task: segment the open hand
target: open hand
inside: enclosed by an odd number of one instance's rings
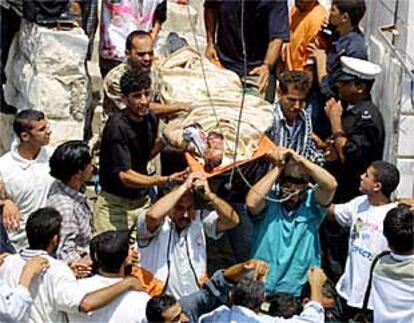
[[[214,44],[210,43],[208,43],[206,49],[206,57],[211,61],[219,61],[218,55]]]
[[[307,50],[310,58],[314,58],[318,66],[326,66],[327,58],[327,54],[326,54],[325,50],[319,48],[317,44],[315,43],[311,43],[307,46]]]
[[[50,266],[49,262],[46,258],[42,257],[34,257],[32,258],[26,262],[23,268],[23,272],[26,272],[29,276],[34,277],[47,270]]]
[[[258,75],[259,77],[259,86],[258,88],[260,93],[262,93],[266,90],[268,86],[270,73],[269,67],[267,64],[263,64],[260,66],[255,68],[251,71],[250,71],[249,75]]]
[[[8,199],[4,201],[3,210],[3,225],[5,230],[9,232],[14,232],[20,229],[20,222],[22,219],[21,213],[17,207],[11,200]]]
[[[90,258],[88,256],[77,261],[71,262],[70,267],[74,273],[77,278],[85,278],[91,275],[92,271],[92,262]]]
[[[169,181],[183,183],[188,175],[188,169],[186,169],[186,170],[178,172],[172,174],[168,176]]]

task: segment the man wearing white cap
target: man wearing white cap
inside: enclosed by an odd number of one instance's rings
[[[385,135],[383,120],[381,113],[371,100],[370,91],[374,82],[375,76],[381,72],[380,66],[364,60],[343,56],[341,59],[342,71],[336,79],[335,84],[338,90],[340,102],[332,98],[326,103],[325,112],[330,122],[333,141],[327,148],[328,154],[331,158],[333,171],[337,178],[339,184],[335,202],[342,202],[347,201],[359,195],[359,186],[360,176],[373,161],[382,159]]]

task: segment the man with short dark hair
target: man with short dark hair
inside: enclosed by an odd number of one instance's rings
[[[331,99],[326,103],[325,110],[331,127],[332,139],[332,144],[325,147],[329,163],[328,167],[332,174],[337,178],[339,186],[335,199],[335,203],[343,203],[359,195],[359,177],[373,161],[382,159],[385,137],[384,121],[381,113],[372,101],[370,92],[376,77],[381,71],[380,66],[371,62],[350,57],[341,57],[341,71],[335,81],[340,100]]]
[[[350,229],[349,247],[348,256],[346,262],[345,272],[339,280],[336,287],[338,292],[341,297],[345,298],[350,309],[350,316],[357,314],[362,307],[365,293],[367,288],[370,268],[372,262],[376,255],[389,248],[383,233],[383,221],[388,211],[397,205],[391,202],[391,194],[398,187],[400,176],[398,169],[393,165],[384,161],[374,161],[367,169],[360,179],[360,192],[365,195],[357,197],[346,203],[333,205],[329,208],[328,215],[328,219],[335,220],[342,226]],[[367,308],[372,309],[372,304],[369,304]]]
[[[246,278],[239,281],[230,291],[230,306],[224,305],[221,306],[211,312],[200,317],[199,323],[213,323],[218,322],[222,323],[239,322],[271,323],[286,322],[324,322],[324,310],[321,305],[322,299],[322,287],[326,280],[326,276],[320,268],[310,268],[307,274],[309,282],[312,287],[311,299],[304,307],[303,311],[289,318],[277,317],[273,317],[259,313],[260,307],[265,298],[265,289],[263,281],[254,280]]]
[[[196,172],[188,176],[185,182],[157,201],[146,213],[139,215],[137,225],[137,245],[141,256],[140,267],[144,270],[152,274],[151,281],[155,285],[159,285],[159,289],[178,298],[188,295],[200,288],[206,280],[207,264],[206,236],[216,240],[227,230],[234,228],[239,222],[239,217],[237,213],[228,203],[211,191],[207,179]],[[195,199],[197,195],[205,201],[200,210],[196,210]]]
[[[34,257],[40,256],[48,260],[50,266],[40,279],[35,280],[32,284],[31,294],[33,298],[33,302],[28,319],[32,322],[67,322],[67,314],[79,311],[86,312],[92,311],[106,305],[127,290],[141,290],[141,283],[135,277],[129,277],[111,286],[89,293],[78,290],[76,278],[68,266],[63,262],[52,257],[58,247],[62,218],[58,212],[52,208],[41,208],[31,214],[28,219],[26,224],[27,238],[29,242],[29,248],[24,250],[19,254],[8,256],[0,269],[0,278],[12,287],[17,287],[20,275],[26,262]]]
[[[299,297],[301,290],[306,281],[306,274],[309,268],[313,266],[320,267],[321,261],[318,229],[326,214],[327,207],[331,202],[335,192],[337,184],[333,176],[323,169],[292,150],[281,147],[267,154],[267,158],[273,163],[273,168],[266,174],[251,188],[246,198],[246,206],[252,217],[253,225],[252,257],[263,260],[270,265],[270,271],[265,283],[268,296],[281,292],[289,293]],[[311,189],[309,185],[311,181],[315,184]],[[271,190],[278,184],[277,190]]]
[[[267,264],[262,261],[252,259],[245,262],[234,265],[224,270],[217,270],[213,275],[198,291],[177,300],[172,296],[165,294],[153,297],[148,301],[146,309],[146,316],[149,323],[172,322],[189,322],[193,323],[197,322],[200,316],[211,311],[228,302],[229,294],[232,287],[239,281],[248,275],[252,278],[259,280],[263,279],[266,275],[268,268]]]
[[[94,291],[98,289],[112,285],[122,280],[125,276],[125,268],[128,264],[129,245],[127,232],[113,231],[107,231],[96,236],[91,240],[90,249],[95,275],[78,281],[78,288],[86,293]],[[146,292],[133,291],[129,291],[124,294],[103,308],[90,313],[74,313],[69,315],[69,322],[98,322],[141,323],[146,322],[145,315],[145,308],[150,297]]]
[[[33,302],[30,292],[30,288],[34,280],[40,275],[46,271],[49,265],[47,259],[40,257],[34,257],[27,261],[22,270],[17,287],[13,289],[2,280],[0,280],[0,320],[8,322],[21,322],[25,320],[28,313]],[[5,259],[9,254],[5,253],[0,254],[0,268]]]
[[[309,77],[305,72],[299,71],[286,71],[280,77],[277,92],[279,100],[274,103],[274,124],[270,132],[269,136],[276,145],[292,149],[299,154],[304,156],[314,162],[320,164],[324,164],[324,158],[322,152],[317,149],[314,142],[311,138],[312,128],[311,118],[305,110],[309,91],[311,86]]]
[[[322,93],[328,98],[336,96],[334,89],[335,81],[341,70],[340,57],[345,56],[366,60],[368,59],[367,48],[365,43],[364,36],[359,27],[359,24],[365,14],[366,8],[365,0],[334,0],[332,3],[329,18],[330,27],[333,34],[333,43],[327,55],[324,50],[318,49],[316,44],[310,44],[308,48],[311,57],[315,57],[317,68],[317,73],[318,79]]]
[[[150,205],[149,188],[153,186],[161,186],[172,180],[179,179],[181,174],[177,173],[169,176],[162,176],[156,175],[148,176],[147,167],[148,162],[157,155],[163,145],[161,141],[156,140],[157,136],[159,119],[149,108],[150,101],[152,93],[151,88],[151,80],[148,74],[138,70],[129,70],[121,77],[121,88],[126,109],[111,115],[104,128],[101,142],[99,175],[102,191],[99,195],[95,205],[94,218],[94,224],[97,233],[109,230],[128,230],[135,226],[137,217],[148,209]]]
[[[384,220],[384,234],[387,240],[391,253],[380,258],[374,268],[372,279],[371,299],[374,311],[374,322],[384,323],[389,322],[403,323],[412,321],[414,314],[413,304],[414,300],[414,212],[404,205],[399,207],[389,210]]]
[[[8,198],[4,201],[3,218],[5,229],[9,231],[9,237],[13,245],[17,252],[26,247],[27,243],[26,235],[24,227],[29,214],[37,209],[46,205],[47,194],[52,183],[53,179],[49,174],[49,160],[52,150],[50,146],[48,146],[51,133],[47,120],[42,112],[34,110],[23,110],[17,114],[13,124],[13,129],[19,140],[19,143],[12,146],[11,151],[0,157],[0,176],[3,180]],[[16,205],[18,210],[15,209],[13,203]]]
[[[135,30],[129,34],[126,40],[126,47],[125,51],[126,57],[126,62],[119,65],[110,70],[104,79],[103,85],[105,97],[103,106],[106,113],[110,113],[125,109],[126,105],[122,98],[122,94],[120,80],[125,73],[130,70],[134,70],[147,73],[151,76],[153,85],[153,93],[156,97],[159,91],[158,78],[152,70],[152,66],[154,58],[154,41],[149,32],[141,30]],[[149,109],[161,117],[181,111],[187,111],[191,109],[191,105],[187,104],[162,104],[154,102],[152,97]]]
[[[63,220],[60,235],[60,243],[56,254],[57,258],[63,260],[75,269],[75,264],[89,254],[89,243],[92,238],[92,212],[87,202],[85,194],[83,192],[85,183],[92,178],[94,167],[91,153],[87,144],[81,141],[73,140],[64,143],[57,147],[50,159],[50,173],[55,179],[48,194],[47,206],[55,208],[62,216]],[[89,272],[81,273],[75,270],[77,274],[83,276],[89,274]],[[86,261],[87,265],[91,261]]]
[[[332,98],[326,103],[325,112],[328,119],[332,136],[319,147],[324,147],[326,152],[327,168],[335,177],[338,182],[338,188],[333,203],[345,203],[360,195],[359,186],[361,176],[373,161],[382,159],[385,140],[385,132],[382,114],[372,101],[370,92],[376,76],[381,72],[381,67],[368,61],[344,56],[340,58],[341,66],[340,74],[336,78],[335,82],[339,95],[339,100]],[[328,276],[336,281],[342,274],[346,259],[348,240],[347,233],[334,222],[332,223],[325,222],[321,231],[321,237],[326,240],[324,244],[326,259],[330,266],[326,268]]]

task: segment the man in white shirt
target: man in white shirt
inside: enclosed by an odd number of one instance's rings
[[[141,285],[137,279],[133,277],[127,278],[111,286],[91,293],[87,293],[79,289],[75,276],[68,266],[63,262],[52,257],[59,244],[59,236],[62,220],[61,215],[55,210],[51,208],[41,208],[30,215],[27,221],[26,228],[30,249],[25,249],[18,254],[8,256],[0,269],[0,279],[13,288],[18,288],[19,278],[26,263],[34,257],[40,256],[48,260],[50,266],[47,271],[34,281],[31,287],[31,295],[33,302],[28,317],[24,321],[48,323],[57,322],[64,322],[68,319],[66,314],[80,311],[87,312],[97,309],[107,304],[124,292],[131,289],[140,290]]]
[[[156,202],[146,214],[138,216],[137,227],[137,244],[141,256],[140,269],[152,273],[151,285],[157,285],[160,293],[164,291],[178,299],[197,291],[207,279],[206,272],[207,268],[206,261],[206,241],[205,234],[214,239],[219,238],[223,231],[233,228],[239,223],[239,217],[235,210],[226,202],[210,191],[207,179],[196,173],[189,175],[185,182],[177,188]],[[209,212],[199,212],[194,210],[194,191],[199,192],[199,196],[214,210]]]
[[[90,243],[90,250],[95,270],[97,274],[89,278],[83,279],[78,282],[78,288],[85,293],[91,292],[101,288],[109,286],[122,280],[125,275],[125,267],[127,264],[129,248],[127,232],[113,231],[108,231],[95,236]],[[128,291],[120,297],[101,309],[87,313],[77,313],[69,314],[69,322],[89,322],[128,323],[146,323],[145,312],[146,305],[150,297],[146,292]]]
[[[34,257],[25,264],[22,271],[17,288],[13,289],[1,280],[0,281],[0,322],[20,322],[24,320],[33,302],[29,290],[33,280],[36,277],[48,268],[48,263],[47,259],[40,257]],[[3,263],[4,259],[9,255],[5,253],[0,255],[0,267]]]
[[[374,322],[379,323],[388,323],[386,322],[400,323],[413,322],[414,318],[414,216],[414,212],[405,206],[400,206],[389,211],[386,216],[384,222],[384,233],[391,251],[391,253],[380,258],[374,268],[372,279],[371,299],[374,311]]]
[[[351,317],[357,315],[362,307],[364,297],[368,284],[369,273],[372,261],[376,255],[383,251],[388,249],[388,245],[383,233],[383,221],[388,211],[397,205],[390,200],[392,192],[398,187],[400,176],[398,169],[393,165],[384,161],[375,161],[368,168],[365,173],[361,175],[360,190],[364,195],[355,198],[344,204],[331,205],[328,212],[328,219],[335,220],[341,225],[350,228],[349,248],[345,271],[338,282],[336,288],[339,295],[345,299],[349,308],[348,311]],[[367,308],[372,309],[372,304],[369,304]]]
[[[15,232],[9,232],[9,238],[14,248],[19,251],[27,247],[27,240],[24,228],[29,214],[41,207],[46,206],[47,194],[53,180],[49,173],[49,159],[52,153],[52,148],[47,146],[49,142],[51,133],[48,123],[43,112],[32,110],[23,110],[17,114],[13,124],[13,129],[20,142],[12,146],[11,151],[7,153],[0,158],[0,176],[4,182],[8,198],[15,203],[20,213],[16,212],[10,213],[4,210],[4,223],[16,223],[17,225],[5,228],[9,230],[14,228]],[[15,217],[15,219],[9,219],[10,216]]]

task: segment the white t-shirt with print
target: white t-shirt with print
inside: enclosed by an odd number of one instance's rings
[[[385,250],[388,250],[388,245],[383,233],[383,222],[386,215],[389,210],[397,206],[395,203],[391,203],[379,206],[370,205],[367,195],[363,195],[355,198],[347,203],[335,205],[335,216],[337,221],[341,226],[350,227],[349,250],[344,273],[339,280],[336,286],[337,291],[339,295],[346,299],[349,306],[362,308],[364,297],[368,283],[371,264],[376,255]],[[372,309],[371,302],[367,307]]]

